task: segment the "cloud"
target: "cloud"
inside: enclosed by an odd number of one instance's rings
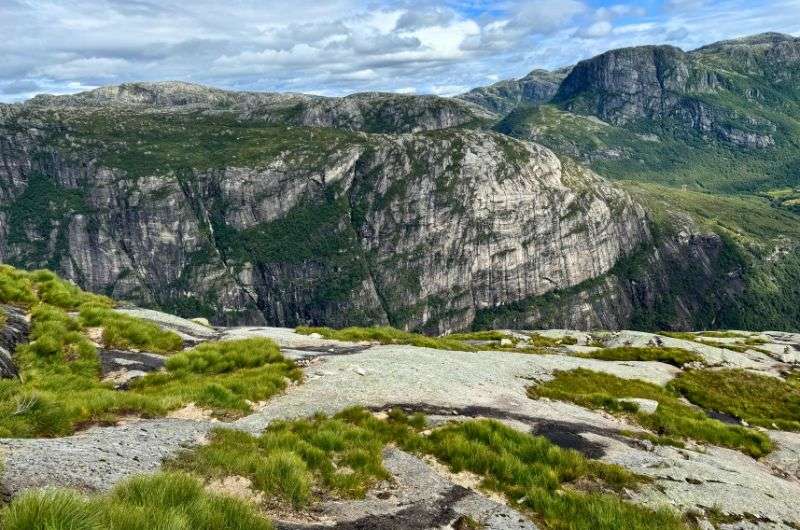
[[[448,94],[505,78],[520,77],[535,68],[561,67],[611,48],[650,43],[668,43],[691,49],[711,41],[769,30],[797,33],[800,29],[800,0],[719,0],[654,0],[644,3],[621,0],[304,0],[289,5],[283,0],[237,0],[234,4],[212,0],[0,0],[0,32],[4,37],[0,53],[0,102],[28,98],[35,92],[66,93],[100,85],[142,80],[178,79],[243,90],[290,90],[335,95],[368,90]]]
[[[580,37],[594,39],[604,37],[610,34],[613,29],[612,23],[606,20],[600,20],[587,27],[581,29],[575,34]]]

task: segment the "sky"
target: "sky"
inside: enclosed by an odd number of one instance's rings
[[[560,68],[613,48],[644,44],[671,44],[687,50],[719,40],[770,31],[800,35],[800,0],[647,0],[631,3],[597,0],[469,0],[465,1],[381,0],[0,0],[0,102],[22,101],[38,93],[66,94],[129,81],[183,80],[236,90],[289,91],[335,96],[364,91],[451,95],[504,79],[522,77],[534,68]]]

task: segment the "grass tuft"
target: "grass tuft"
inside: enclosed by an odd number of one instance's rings
[[[669,387],[684,396],[692,402],[706,409],[722,412],[746,421],[753,425],[784,430],[800,431],[800,387],[790,381],[737,369],[726,369],[722,370],[693,370],[685,372],[669,383]]]
[[[174,332],[162,329],[154,323],[149,322],[117,312],[105,306],[94,304],[83,304],[80,308],[80,321],[83,327],[103,327],[102,339],[106,347],[111,348],[143,350],[156,353],[168,353],[178,351],[182,346],[182,339]]]
[[[448,337],[432,337],[400,330],[388,326],[372,327],[350,327],[338,330],[326,327],[310,327],[302,326],[295,329],[298,333],[308,335],[316,333],[327,339],[356,342],[363,341],[378,342],[382,344],[402,344],[435,349],[458,351],[478,351],[479,347]]]
[[[696,353],[679,348],[640,347],[618,347],[614,348],[607,348],[588,353],[582,354],[580,356],[603,360],[614,361],[656,361],[665,363],[680,367],[693,362],[703,362],[703,357]]]
[[[0,511],[0,524],[6,530],[143,530],[147,529],[182,530],[272,530],[270,522],[260,516],[253,507],[239,500],[205,492],[200,481],[190,476],[179,473],[161,473],[152,475],[136,477],[120,484],[107,494],[87,498],[72,490],[43,490],[24,493],[13,500],[10,505]]]
[[[480,420],[449,424],[432,430],[427,437],[420,433],[426,428],[424,416],[409,416],[398,410],[391,411],[386,419],[380,419],[363,409],[353,407],[331,418],[319,415],[309,419],[273,423],[259,438],[238,431],[216,430],[208,445],[184,453],[167,465],[211,478],[236,475],[249,477],[257,489],[298,507],[313,501],[315,493],[329,491],[341,496],[355,498],[362,497],[369,486],[388,477],[381,460],[382,448],[392,443],[407,451],[435,456],[456,472],[467,470],[482,476],[484,487],[506,495],[511,503],[530,513],[543,528],[588,530],[635,529],[686,529],[679,516],[668,510],[655,511],[620,500],[619,492],[626,488],[636,488],[641,479],[620,467],[586,459],[577,451],[558,448],[545,438],[519,432],[494,421]],[[591,492],[583,491],[581,484],[591,484]]]
[[[642,426],[652,431],[664,441],[674,438],[681,440],[690,439],[715,445],[737,449],[753,457],[760,457],[771,451],[773,446],[768,437],[762,433],[742,427],[731,425],[709,418],[703,412],[681,402],[676,394],[656,385],[638,380],[623,379],[612,375],[583,369],[556,372],[555,378],[545,383],[529,388],[529,396],[535,399],[542,397],[571,402],[589,408],[606,410],[613,413],[628,415]],[[621,398],[643,398],[658,401],[659,405],[654,414],[639,413],[630,403],[622,402]]]

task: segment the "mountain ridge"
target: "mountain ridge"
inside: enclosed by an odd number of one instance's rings
[[[681,329],[747,325],[752,318],[743,300],[761,299],[767,323],[792,328],[791,290],[782,282],[776,295],[767,295],[761,286],[794,277],[797,217],[787,208],[775,220],[768,196],[727,197],[729,186],[737,193],[790,181],[771,170],[794,156],[792,112],[775,115],[776,106],[795,104],[781,74],[757,80],[760,93],[728,87],[718,49],[757,45],[759,57],[775,55],[760,48],[790,46],[775,56],[791,62],[796,39],[768,35],[697,51],[712,65],[701,65],[677,48],[651,46],[611,51],[550,77],[544,71],[473,95],[474,102],[430,96],[359,94],[338,98],[290,94],[234,92],[177,82],[128,84],[71,96],[41,96],[26,103],[0,107],[0,259],[22,266],[50,266],[90,289],[181,312],[215,316],[225,322],[340,325],[382,323],[437,333],[475,326],[626,327]],[[680,186],[684,168],[706,195],[659,188],[654,184]],[[730,152],[739,166],[729,176],[701,165],[728,161]],[[545,81],[554,97],[549,100],[522,85]],[[498,109],[514,106],[505,116],[476,104],[483,99]],[[763,114],[776,127],[766,130],[752,119]],[[738,210],[747,220],[738,224],[732,216]],[[718,99],[727,90],[740,99]],[[748,94],[764,96],[748,104]],[[692,75],[691,67],[711,74]],[[763,184],[749,176],[759,171]]]

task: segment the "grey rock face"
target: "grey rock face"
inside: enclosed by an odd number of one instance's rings
[[[242,118],[260,120],[271,123],[333,128],[378,133],[414,132],[441,129],[491,119],[492,115],[483,108],[470,102],[433,96],[411,96],[389,93],[364,93],[335,98],[288,93],[233,92],[182,82],[163,82],[159,83],[128,83],[116,86],[109,86],[71,96],[37,96],[26,104],[30,107],[47,109],[92,108],[132,108],[140,110],[201,111],[213,112],[234,111]]]
[[[53,147],[54,126],[29,118],[43,111],[30,107],[0,135],[0,194],[6,204],[34,200],[28,191],[42,185],[74,199],[59,209],[49,208],[45,222],[0,216],[0,259],[30,268],[56,263],[59,272],[88,289],[145,304],[188,308],[186,316],[213,315],[217,323],[294,325],[302,323],[346,324],[385,324],[442,332],[469,326],[477,311],[578,284],[607,272],[623,256],[649,237],[643,210],[625,194],[592,173],[535,144],[512,140],[499,134],[454,129],[426,134],[346,136],[346,141],[321,156],[317,166],[307,166],[307,154],[294,145],[257,167],[170,170],[131,177],[125,171],[86,159],[86,152]]]
[[[553,71],[535,70],[520,79],[501,81],[490,86],[477,88],[459,96],[458,99],[474,103],[492,112],[504,114],[509,112],[519,105],[535,105],[549,101],[556,93],[560,84],[569,72],[569,68]]]
[[[13,360],[13,354],[17,345],[26,341],[28,336],[29,328],[29,324],[25,317],[24,313],[13,307],[5,305],[0,305],[0,316],[4,321],[0,326],[0,378],[12,378],[17,376],[17,369]]]
[[[659,123],[675,123],[700,133],[743,148],[762,149],[774,146],[775,124],[748,115],[747,106],[763,99],[762,88],[767,83],[779,90],[796,81],[797,66],[800,62],[800,40],[787,35],[765,34],[745,39],[722,42],[687,53],[671,46],[647,46],[613,50],[577,64],[561,85],[553,99],[569,109],[594,115],[617,125],[629,124],[638,120],[653,120]],[[713,97],[731,95],[740,102],[724,106]]]

